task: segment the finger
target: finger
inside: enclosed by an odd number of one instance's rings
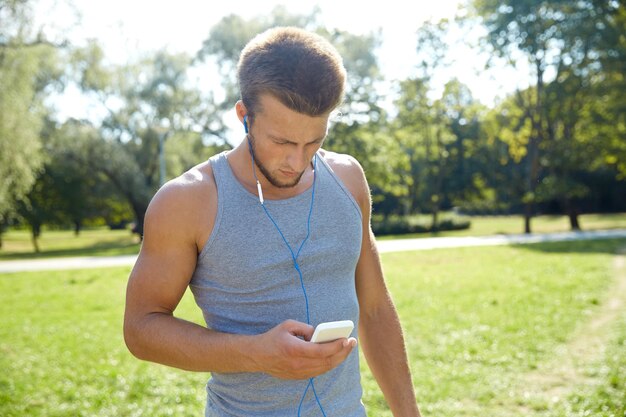
[[[343,344],[345,339],[339,339],[330,342],[322,343],[317,343],[305,342],[302,347],[303,348],[302,355],[309,358],[326,358],[334,355],[342,351],[344,348]]]
[[[345,350],[345,355],[346,357],[357,344],[357,338],[351,337],[349,338],[342,338],[331,342],[321,343],[305,343],[302,347],[302,356],[307,358],[316,359],[316,358],[325,359],[339,355]]]
[[[302,337],[305,339],[310,339],[315,329],[311,325],[293,320],[287,320],[281,324],[285,329],[293,335]]]
[[[357,340],[354,338],[347,339],[342,339],[342,350],[331,356],[331,361],[334,368],[336,366],[345,360],[352,352],[352,351],[357,344]]]
[[[352,351],[356,344],[356,339],[350,338],[352,340],[346,339],[342,339],[342,350],[330,356],[321,358],[318,359],[311,369],[315,376],[323,374],[335,368],[345,361]],[[344,341],[346,345],[343,346]]]
[[[345,348],[350,347],[350,350],[356,347],[357,343],[358,343],[356,338],[352,337],[345,339],[343,339],[343,347]]]

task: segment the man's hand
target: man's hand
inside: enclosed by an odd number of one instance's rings
[[[255,342],[254,358],[259,370],[281,379],[307,379],[327,372],[337,366],[345,360],[357,343],[355,338],[341,339],[331,342],[319,344],[309,342],[315,329],[310,325],[292,320],[287,320],[265,333],[259,335]]]

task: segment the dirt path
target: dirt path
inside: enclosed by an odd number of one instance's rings
[[[562,404],[581,386],[592,387],[602,382],[598,377],[591,376],[588,370],[604,358],[606,346],[611,336],[611,328],[615,322],[626,309],[626,254],[622,253],[615,256],[613,260],[613,270],[615,275],[611,286],[608,291],[608,298],[593,314],[588,321],[578,329],[568,343],[555,351],[552,359],[524,377],[519,386],[522,399],[517,402],[518,410],[512,415],[541,415],[540,411],[547,411]]]

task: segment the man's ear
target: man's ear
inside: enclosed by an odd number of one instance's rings
[[[243,123],[244,122],[244,118],[248,113],[248,111],[243,101],[240,100],[239,99],[235,105],[235,108],[238,119]]]

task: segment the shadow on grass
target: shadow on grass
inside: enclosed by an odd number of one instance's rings
[[[88,246],[77,248],[70,248],[54,250],[43,250],[38,253],[32,252],[8,252],[0,253],[0,261],[5,260],[23,260],[43,258],[69,257],[78,256],[105,256],[130,255],[139,253],[140,244],[133,242],[121,242],[101,241]]]
[[[515,244],[510,246],[526,250],[548,253],[569,253],[592,254],[596,253],[613,254],[621,253],[626,245],[626,238],[609,238],[605,239],[580,240],[553,242],[546,242],[527,244]]]

